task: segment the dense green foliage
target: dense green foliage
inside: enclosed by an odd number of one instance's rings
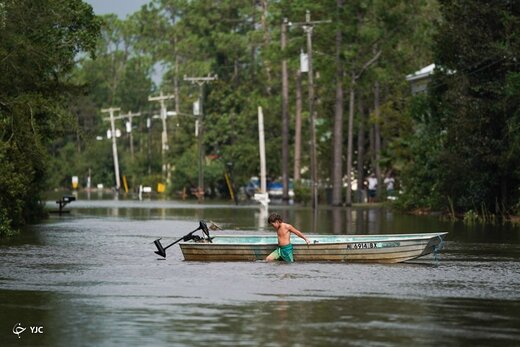
[[[47,147],[52,139],[60,134],[62,127],[75,123],[67,122],[68,116],[65,106],[76,88],[68,81],[68,74],[75,65],[75,55],[81,51],[91,51],[94,47],[96,36],[98,32],[98,22],[92,11],[91,7],[78,0],[44,0],[40,1],[4,0],[0,2],[0,187],[0,235],[15,229],[37,217],[42,209],[39,205],[40,193],[44,191],[44,180],[47,167]]]
[[[70,133],[68,141],[78,142],[76,153],[71,152],[68,158],[67,172],[59,170],[49,181],[52,186],[69,185],[71,171],[84,178],[91,167],[94,184],[114,185],[112,165],[99,165],[98,158],[106,158],[111,154],[110,141],[104,140],[93,146],[96,135],[104,135],[109,123],[102,121],[101,108],[110,106],[121,107],[124,112],[141,112],[144,116],[135,119],[134,140],[136,151],[134,158],[130,158],[128,133],[118,141],[122,174],[128,177],[132,187],[144,183],[153,184],[161,180],[161,123],[153,118],[151,130],[146,129],[146,118],[159,113],[158,104],[148,102],[147,97],[162,91],[166,94],[178,94],[178,100],[168,102],[168,111],[178,110],[180,115],[168,119],[169,150],[165,159],[172,167],[170,192],[196,186],[198,171],[196,161],[197,139],[194,135],[195,119],[192,115],[192,103],[200,97],[199,87],[183,80],[184,76],[218,75],[218,80],[204,85],[204,137],[206,160],[205,180],[210,187],[224,187],[224,163],[231,163],[237,187],[244,185],[250,177],[259,174],[257,107],[263,106],[265,119],[268,175],[275,180],[281,175],[281,60],[287,57],[289,68],[290,153],[291,167],[294,153],[295,82],[301,50],[306,48],[305,33],[299,25],[291,26],[288,33],[288,46],[285,56],[280,51],[280,30],[283,17],[295,22],[304,22],[306,10],[310,10],[313,20],[331,19],[331,23],[317,25],[313,33],[313,41],[318,142],[318,172],[324,188],[328,185],[332,166],[332,137],[335,96],[335,31],[340,30],[345,37],[341,55],[345,65],[344,86],[350,85],[352,73],[358,74],[356,82],[356,100],[363,100],[364,104],[356,114],[356,123],[366,122],[366,139],[375,123],[380,124],[385,137],[383,158],[386,171],[391,169],[399,151],[396,137],[411,131],[411,119],[399,116],[405,106],[409,87],[403,76],[430,62],[431,56],[428,44],[432,31],[431,23],[437,14],[435,1],[385,1],[363,0],[348,3],[342,8],[337,7],[336,2],[286,1],[279,2],[231,0],[215,2],[168,0],[156,0],[122,21],[110,15],[104,18],[103,34],[98,44],[96,61],[86,58],[81,61],[75,75],[79,83],[87,83],[90,97],[80,100],[84,106],[77,106],[81,126],[78,133]],[[304,179],[309,177],[309,123],[307,109],[307,74],[303,73],[302,173]],[[373,85],[376,80],[381,83],[381,106],[386,113],[378,119],[373,114]],[[374,153],[367,139],[364,161],[365,172],[372,170]],[[150,79],[159,63],[166,70],[160,86],[154,86]],[[377,63],[365,70],[364,65],[379,51]],[[90,122],[83,121],[97,110],[97,116]],[[56,143],[56,151],[65,144]],[[120,120],[117,127],[122,128],[124,123]],[[97,155],[93,155],[92,147],[96,147]],[[63,166],[59,159],[55,166]]]
[[[483,216],[489,213],[506,215],[518,212],[514,210],[519,200],[520,172],[520,132],[520,86],[519,82],[520,60],[520,3],[508,1],[483,1],[453,0],[441,2],[442,21],[438,25],[438,29],[434,42],[435,61],[438,67],[430,87],[429,107],[422,109],[423,116],[411,145],[413,155],[407,173],[403,178],[407,189],[403,202],[410,207],[424,207],[436,209],[451,209],[455,212],[473,211]]]
[[[104,137],[109,125],[101,108],[120,107],[123,113],[140,112],[142,116],[133,118],[132,136],[124,130],[124,120],[116,121],[123,134],[118,140],[120,170],[132,190],[141,184],[154,186],[160,182],[167,182],[167,194],[198,186],[198,145],[191,105],[203,95],[204,177],[210,194],[227,194],[224,172],[230,169],[236,186],[242,186],[259,171],[257,108],[261,105],[264,111],[268,175],[275,180],[282,175],[282,60],[287,59],[289,79],[289,159],[292,167],[295,150],[297,78],[301,51],[306,49],[306,38],[301,26],[309,9],[313,20],[331,20],[313,28],[313,60],[319,182],[322,188],[344,189],[331,181],[335,157],[347,164],[347,142],[353,139],[352,175],[357,181],[378,170],[380,182],[386,173],[393,173],[403,194],[398,201],[404,207],[507,214],[519,205],[520,129],[519,5],[510,1],[429,0],[277,1],[222,0],[217,2],[174,0],[154,0],[124,20],[112,15],[95,18],[90,7],[77,0],[14,1],[0,0],[0,205],[1,231],[16,227],[29,220],[28,209],[35,213],[43,189],[70,187],[70,176],[79,175],[82,188],[90,172],[93,185],[115,186],[111,142]],[[308,200],[310,118],[308,112],[307,73],[301,73],[302,114],[301,181],[294,184],[302,202]],[[405,76],[431,63],[438,65],[427,95],[412,96]],[[160,92],[177,96],[167,102],[167,109],[178,113],[167,118],[169,150],[161,153],[162,124],[158,117],[159,105],[147,98]],[[218,75],[218,79],[200,87],[185,80],[184,76],[203,76]],[[291,20],[286,51],[280,49],[281,24],[284,18]],[[338,176],[346,183],[346,164]],[[353,115],[353,130],[347,127],[349,115]],[[346,111],[338,118],[338,101]],[[159,69],[164,73],[160,84],[156,82]],[[169,164],[170,172],[162,172],[163,164]],[[344,124],[338,138],[338,121]],[[337,97],[342,88],[344,99]],[[81,51],[94,53],[92,58]]]

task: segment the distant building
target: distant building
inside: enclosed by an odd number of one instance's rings
[[[435,68],[435,64],[431,64],[412,74],[406,76],[406,80],[410,82],[412,94],[415,95],[425,93],[427,92],[427,87]]]

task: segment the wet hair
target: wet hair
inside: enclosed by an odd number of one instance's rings
[[[272,213],[268,218],[268,223],[271,224],[272,224],[277,221],[282,222],[284,222],[283,221],[282,217],[278,214],[276,213]]]

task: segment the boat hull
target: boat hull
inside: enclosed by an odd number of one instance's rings
[[[310,236],[312,243],[308,245],[297,240],[293,245],[294,260],[298,262],[318,262],[322,261],[347,262],[394,263],[410,260],[438,251],[442,247],[444,238],[447,233],[432,233],[430,234],[388,235],[363,235],[343,237],[333,236]],[[185,260],[190,261],[253,261],[264,260],[277,246],[275,237],[259,236],[216,236],[213,243],[191,242],[179,243]]]

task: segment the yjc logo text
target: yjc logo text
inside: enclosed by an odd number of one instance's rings
[[[18,323],[13,326],[13,333],[17,335],[19,339],[21,337],[20,335],[27,329],[20,324],[22,323]],[[30,326],[30,332],[33,334],[43,334],[43,326]]]

